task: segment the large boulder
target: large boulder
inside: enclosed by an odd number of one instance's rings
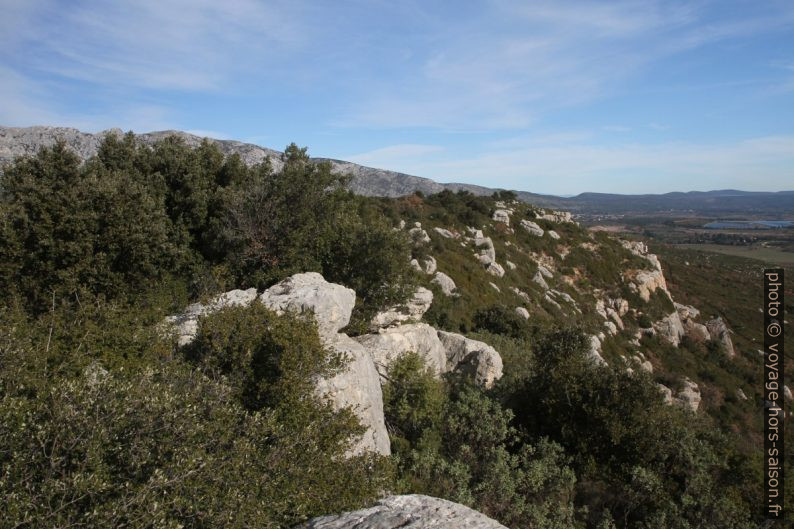
[[[701,399],[701,394],[698,385],[694,382],[687,378],[684,378],[682,382],[683,386],[676,396],[675,401],[682,406],[688,408],[693,412],[697,412]]]
[[[348,360],[345,370],[331,378],[318,380],[317,390],[320,395],[329,398],[336,409],[350,407],[367,430],[352,449],[352,455],[368,452],[374,452],[384,455],[390,455],[390,443],[385,423],[380,378],[372,357],[363,346],[345,334],[337,334],[326,343],[331,348],[345,355]]]
[[[446,370],[459,372],[471,375],[476,383],[488,388],[503,375],[503,365],[501,357],[494,348],[483,342],[467,338],[459,334],[442,331],[438,331],[438,336],[444,348],[446,355]]]
[[[301,525],[298,529],[506,529],[504,526],[481,513],[463,505],[437,498],[421,495],[402,495],[388,497],[377,502],[375,506],[350,512],[316,518]]]
[[[433,283],[438,284],[441,289],[442,293],[448,296],[454,295],[457,288],[454,280],[447,275],[442,272],[436,271],[434,278],[430,281]]]
[[[447,359],[445,349],[437,335],[437,331],[429,325],[422,323],[399,326],[380,330],[377,334],[369,334],[353,338],[367,350],[372,357],[376,367],[380,374],[385,376],[388,368],[393,361],[403,354],[410,351],[417,353],[423,358],[426,364],[435,374],[440,375],[446,371]]]
[[[658,335],[673,345],[678,346],[682,337],[685,335],[685,330],[679,316],[678,312],[673,312],[654,324],[654,328]]]
[[[496,209],[492,217],[492,220],[503,223],[509,226],[510,216],[510,212],[505,209]]]
[[[322,338],[326,339],[334,337],[338,331],[349,323],[351,314],[355,303],[355,294],[353,290],[340,285],[326,282],[321,274],[314,272],[296,274],[265,290],[260,296],[259,300],[269,308],[281,314],[285,312],[300,313],[312,313],[317,321],[318,332]]]
[[[711,339],[715,341],[720,342],[723,346],[727,355],[732,358],[735,354],[735,352],[730,335],[730,331],[721,316],[709,321],[705,325],[709,333]]]
[[[376,331],[381,328],[398,325],[404,322],[415,321],[419,321],[432,304],[433,298],[433,292],[423,287],[418,287],[411,298],[404,304],[391,307],[382,312],[376,314],[370,322],[370,326],[371,330]]]
[[[545,231],[536,223],[528,220],[521,220],[520,225],[532,235],[542,237]]]

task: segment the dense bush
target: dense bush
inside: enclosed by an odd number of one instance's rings
[[[512,527],[567,528],[573,524],[572,498],[574,478],[561,447],[544,439],[529,443],[511,424],[513,413],[477,388],[460,381],[444,381],[434,378],[416,354],[406,354],[389,367],[388,382],[384,387],[384,408],[399,469],[399,477],[404,491],[423,493],[470,505]]]
[[[609,510],[618,527],[751,527],[749,500],[756,491],[744,457],[733,451],[731,442],[704,419],[696,419],[677,407],[665,405],[659,392],[648,377],[594,364],[588,357],[586,337],[574,330],[562,330],[548,335],[535,346],[532,374],[508,400],[519,424],[529,432],[546,436],[562,445],[571,456],[580,481],[578,490],[596,515],[601,510]]]
[[[76,373],[63,368],[47,378],[38,376],[45,346],[24,341],[24,333],[0,336],[0,494],[3,498],[0,527],[63,527],[75,524],[90,527],[287,527],[310,516],[362,506],[387,486],[390,473],[380,458],[370,456],[344,457],[361,428],[349,410],[336,411],[313,394],[313,377],[339,365],[337,358],[325,353],[309,323],[272,315],[260,307],[231,310],[203,320],[197,344],[189,351],[201,369],[179,361],[107,370],[94,362]],[[80,354],[62,362],[80,362]]]

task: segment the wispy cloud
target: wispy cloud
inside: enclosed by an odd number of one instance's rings
[[[423,164],[417,174],[442,180],[477,183],[491,182],[491,186],[561,194],[579,193],[586,190],[623,193],[671,191],[671,182],[680,182],[678,190],[706,190],[730,187],[763,190],[790,189],[794,176],[794,136],[769,136],[715,144],[697,144],[674,142],[651,145],[626,143],[614,147],[578,142],[547,146],[528,143],[523,147],[515,145],[508,149],[496,150],[475,156]]]

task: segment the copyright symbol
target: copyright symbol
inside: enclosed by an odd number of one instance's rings
[[[781,331],[781,327],[779,323],[775,322],[773,322],[767,326],[767,334],[772,337],[777,337],[780,335]]]

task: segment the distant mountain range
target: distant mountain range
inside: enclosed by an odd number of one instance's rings
[[[539,194],[518,190],[517,195],[521,200],[541,206],[568,210],[578,214],[597,215],[682,215],[693,214],[711,216],[750,215],[794,218],[794,191],[768,192],[750,192],[733,190],[637,195],[585,193],[572,197],[564,197]],[[368,167],[341,160],[329,159],[335,172],[350,173],[353,177],[350,187],[353,192],[364,195],[396,197],[419,191],[426,194],[438,193],[446,188],[455,191],[464,190],[480,195],[491,195],[496,189],[464,183],[439,183],[430,179],[387,170]],[[124,134],[120,129],[112,129],[93,134],[70,128],[38,126],[24,128],[0,127],[0,168],[19,156],[35,154],[42,146],[49,146],[62,139],[84,160],[95,154],[102,139],[109,134]],[[256,145],[237,141],[212,139],[225,154],[237,153],[248,164],[258,163],[268,157],[276,170],[281,166],[281,152]],[[143,144],[151,144],[170,135],[178,135],[189,145],[198,145],[205,138],[180,131],[160,131],[135,135]]]

